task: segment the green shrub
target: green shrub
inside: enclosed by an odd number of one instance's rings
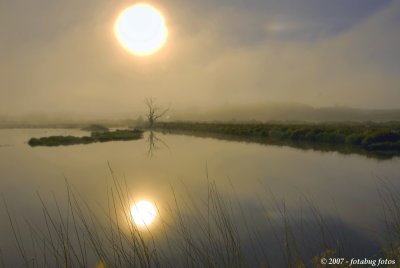
[[[367,136],[362,140],[362,144],[365,145],[369,145],[374,143],[391,142],[395,142],[400,141],[400,134],[390,131],[384,130],[386,131],[378,131],[371,134]]]
[[[76,137],[72,136],[54,136],[38,138],[32,138],[27,142],[31,146],[55,146],[66,145],[85,144],[97,142],[102,142],[124,140],[134,140],[139,139],[143,137],[143,131],[139,130],[118,130],[113,132],[92,132],[91,136]]]

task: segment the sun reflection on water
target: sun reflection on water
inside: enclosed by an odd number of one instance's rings
[[[130,209],[132,219],[134,223],[137,227],[147,227],[151,225],[154,221],[157,215],[157,211],[156,207],[154,203],[146,200],[140,200],[140,201],[133,203]]]

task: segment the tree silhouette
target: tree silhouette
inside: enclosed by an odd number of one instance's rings
[[[156,105],[155,100],[156,99],[150,98],[146,98],[145,103],[148,109],[147,115],[146,115],[149,125],[150,128],[152,128],[157,120],[162,117],[169,111],[169,107],[165,109],[164,109],[161,107]]]

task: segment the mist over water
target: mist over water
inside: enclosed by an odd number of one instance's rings
[[[379,256],[386,245],[399,242],[399,235],[400,145],[400,75],[400,0],[300,0],[192,1],[170,0],[152,2],[165,22],[162,48],[147,56],[137,57],[123,50],[113,31],[118,14],[131,5],[131,1],[80,0],[62,1],[16,1],[0,1],[0,194],[4,200],[4,209],[0,209],[0,266],[41,265],[23,255],[24,247],[30,253],[65,257],[67,249],[80,249],[82,257],[87,241],[94,240],[117,260],[122,256],[132,268],[129,257],[139,257],[142,266],[165,249],[172,263],[187,267],[193,253],[199,254],[192,261],[204,261],[204,266],[239,267],[243,256],[248,257],[248,266],[262,265],[257,259],[266,253],[272,267],[288,266],[299,257],[308,260],[334,249],[339,257],[364,257]],[[86,255],[91,266],[104,264],[97,248]],[[78,214],[92,223],[72,224]],[[53,266],[68,267],[67,262],[56,258]],[[121,188],[125,199],[117,209],[114,201],[121,198]],[[129,35],[124,42],[142,46]],[[130,29],[131,17],[127,17],[122,29]],[[138,15],[138,31],[142,32],[143,17]],[[117,238],[126,234],[133,236],[123,242]],[[73,241],[69,241],[70,228],[75,228]],[[58,223],[50,221],[51,212]],[[135,251],[128,254],[123,249]]]

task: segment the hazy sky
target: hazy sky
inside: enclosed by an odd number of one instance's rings
[[[340,105],[367,108],[400,108],[400,1],[376,0],[208,0],[201,1],[181,0],[146,1],[156,5],[164,13],[170,33],[166,46],[153,56],[142,58],[134,57],[122,49],[113,35],[113,24],[119,11],[136,1],[76,0],[0,0],[0,114],[61,113],[115,114],[132,112],[144,109],[143,99],[150,96],[156,97],[160,103],[170,103],[174,107],[182,107],[270,101],[299,102],[316,106]]]

